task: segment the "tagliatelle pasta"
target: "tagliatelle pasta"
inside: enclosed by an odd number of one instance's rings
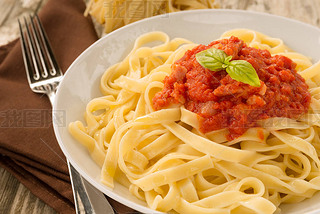
[[[259,213],[267,214],[280,211],[279,205],[283,203],[295,203],[311,197],[320,189],[320,162],[319,158],[320,146],[319,131],[320,127],[318,110],[320,106],[320,83],[319,63],[312,64],[308,57],[290,50],[281,39],[273,38],[252,30],[244,29],[236,29],[224,33],[221,38],[235,36],[246,42],[248,46],[268,50],[272,54],[280,54],[291,58],[297,65],[297,72],[306,79],[311,97],[310,111],[298,120],[274,117],[259,121],[259,127],[250,128],[241,136],[230,141],[226,137],[227,129],[216,130],[205,134],[199,131],[199,122],[196,114],[179,105],[155,111],[152,105],[152,99],[163,87],[163,79],[171,73],[171,65],[183,56],[186,51],[197,45],[182,38],[170,39],[164,32],[151,32],[138,37],[129,55],[122,61],[108,68],[101,78],[100,87],[103,96],[91,100],[86,107],[85,117],[86,125],[79,121],[70,123],[69,130],[72,136],[87,148],[93,158],[101,167],[101,182],[112,188],[115,182],[119,182],[128,187],[131,193],[148,204],[150,208],[165,212],[175,211],[179,213],[233,213]],[[158,45],[151,46],[147,44],[158,41]]]
[[[86,15],[90,14],[100,24],[104,25],[104,30],[106,34],[118,28],[141,19],[157,15],[162,14],[184,10],[202,9],[215,8],[214,0],[190,0],[186,1],[180,0],[90,0],[86,9],[85,14]]]

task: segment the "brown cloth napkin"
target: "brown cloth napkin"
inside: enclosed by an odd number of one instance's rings
[[[37,196],[60,213],[74,213],[74,208],[72,191],[67,167],[65,157],[59,147],[53,131],[51,119],[51,106],[48,98],[44,95],[32,92],[28,84],[21,51],[20,41],[16,40],[8,45],[0,48],[0,155],[0,166],[6,169],[10,172],[35,195]],[[91,19],[83,16],[85,5],[82,0],[49,0],[39,13],[40,18],[46,31],[61,69],[65,71],[77,56],[89,46],[98,39],[93,26]]]

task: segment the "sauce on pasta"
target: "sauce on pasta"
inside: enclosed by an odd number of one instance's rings
[[[286,117],[296,119],[302,114],[306,113],[310,104],[311,97],[308,91],[308,86],[305,81],[295,70],[296,65],[290,58],[280,55],[276,55],[272,56],[268,50],[263,50],[255,48],[249,47],[241,40],[233,36],[228,39],[224,39],[212,42],[208,45],[199,45],[191,50],[187,51],[182,58],[173,63],[171,75],[165,78],[163,90],[155,95],[153,99],[153,107],[157,110],[168,107],[173,104],[179,104],[184,105],[187,110],[197,113],[199,117],[200,131],[204,133],[225,128],[228,128],[229,132],[227,139],[231,140],[240,136],[249,128],[257,126],[256,121],[273,117]],[[256,87],[234,80],[227,74],[225,70],[214,72],[201,66],[196,59],[195,54],[212,47],[223,50],[227,55],[232,56],[232,60],[245,60],[252,64],[256,71],[261,82],[261,87]]]
[[[143,201],[151,209],[169,213],[198,214],[236,214],[251,213],[268,214],[281,212],[281,203],[296,203],[311,197],[320,190],[320,125],[319,121],[320,97],[320,61],[313,64],[310,58],[289,49],[281,39],[268,36],[250,29],[235,29],[223,33],[219,40],[208,45],[198,45],[183,38],[171,38],[163,32],[149,32],[140,36],[135,40],[132,50],[124,59],[108,68],[101,77],[100,90],[103,96],[95,97],[87,104],[84,114],[84,120],[71,122],[68,128],[71,135],[86,148],[93,159],[101,168],[101,183],[111,188],[122,197],[126,194],[124,187],[137,198]],[[211,45],[224,50],[227,54],[252,63],[261,81],[261,87],[253,87],[229,79],[225,72],[210,72],[202,68],[193,60],[195,52],[203,50]],[[210,107],[215,103],[222,109],[231,106],[229,112],[218,109],[222,113],[237,113],[244,118],[254,126],[254,119],[275,116],[257,121],[261,127],[251,127],[242,135],[232,140],[226,139],[228,129],[222,129],[203,134],[199,129],[207,128],[199,125],[199,115],[218,114]],[[188,97],[187,83],[193,83],[192,96],[205,101],[191,102]],[[249,115],[235,109],[235,105],[252,108]],[[206,81],[215,86],[214,90],[201,90]],[[198,113],[190,111],[181,103],[190,103],[187,107],[197,109]],[[301,115],[298,120],[289,118]],[[157,102],[153,105],[153,99],[158,98]],[[276,117],[283,114],[287,118]],[[308,106],[308,112],[303,114]]]

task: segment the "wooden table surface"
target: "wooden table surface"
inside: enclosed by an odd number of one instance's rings
[[[320,0],[216,0],[215,2],[218,4],[220,8],[227,9],[237,9],[262,12],[283,16],[301,21],[315,26],[320,27]],[[0,213],[47,213],[45,214],[55,213],[55,211],[36,197],[8,172],[0,168]],[[7,42],[3,40],[5,34],[8,34],[8,25],[12,29],[18,29],[16,25],[11,23],[8,19],[2,22],[0,17],[0,45]],[[10,32],[11,37],[7,40],[13,39],[18,33]],[[38,5],[32,7],[29,11],[38,9]],[[18,3],[13,6],[14,7],[19,7]],[[1,1],[15,1],[13,0],[0,0]],[[20,10],[13,10],[15,13]],[[16,0],[16,2],[21,1],[23,0]]]

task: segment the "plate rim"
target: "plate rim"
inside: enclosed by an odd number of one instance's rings
[[[196,14],[200,12],[205,13],[223,13],[242,14],[258,16],[263,17],[269,17],[277,19],[280,19],[306,27],[318,31],[320,37],[320,28],[309,23],[279,15],[262,12],[246,10],[238,9],[202,9],[200,10],[192,10],[173,12],[171,13],[154,16],[140,20],[117,29],[100,38],[89,46],[79,55],[76,58],[70,65],[67,69],[60,84],[64,84],[65,76],[69,76],[70,70],[78,63],[96,46],[100,43],[106,40],[114,34],[139,25],[142,23],[149,22],[150,20],[159,19],[168,16],[182,16],[185,14]],[[124,205],[141,212],[146,213],[163,213],[144,206],[136,203],[113,192],[113,190],[100,182],[99,183],[86,173],[82,169],[72,157],[65,147],[59,131],[59,126],[53,116],[52,122],[55,136],[60,147],[63,153],[66,157],[71,163],[74,167],[81,175],[85,179],[92,185],[100,191],[107,195],[109,197]],[[60,96],[62,87],[58,87],[55,99],[52,110],[52,116],[59,109],[56,102]],[[66,124],[66,130],[68,125]]]

